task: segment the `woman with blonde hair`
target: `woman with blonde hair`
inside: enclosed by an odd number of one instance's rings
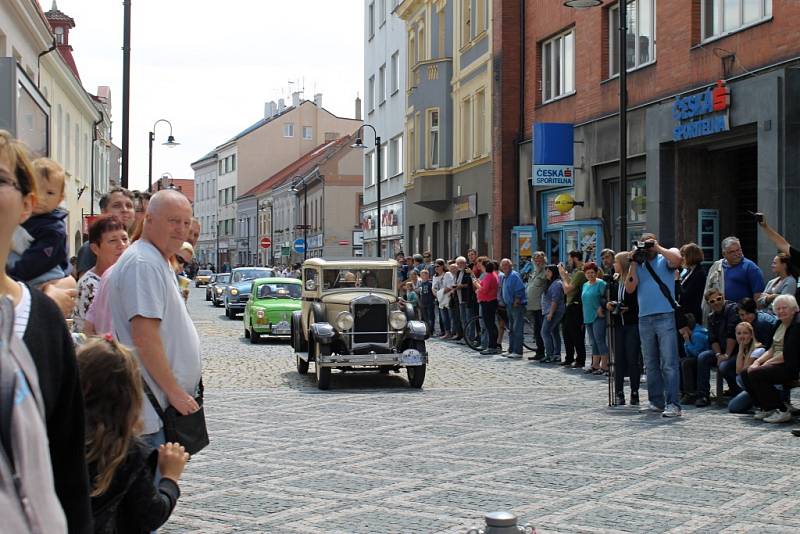
[[[735,333],[739,349],[736,360],[736,372],[737,376],[736,381],[743,390],[729,402],[728,408],[731,413],[746,413],[753,407],[753,402],[748,392],[744,390],[740,375],[755,361],[764,354],[766,350],[756,338],[752,324],[743,320],[736,326]]]
[[[94,338],[82,346],[77,356],[86,408],[86,454],[91,482],[92,510],[96,533],[147,532],[155,530],[166,522],[175,506],[180,494],[178,482],[190,455],[178,443],[166,443],[154,451],[138,438],[142,426],[143,384],[138,362],[129,349],[115,341],[109,333],[103,338]],[[158,485],[154,485],[157,465],[161,476]]]

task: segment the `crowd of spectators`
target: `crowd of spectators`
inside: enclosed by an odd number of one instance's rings
[[[87,533],[152,532],[167,521],[180,495],[178,483],[189,456],[181,444],[165,440],[164,424],[144,395],[147,386],[165,411],[170,406],[184,416],[200,409],[194,397],[200,387],[199,340],[178,285],[199,232],[189,201],[179,191],[165,190],[153,195],[114,187],[100,199],[101,215],[91,223],[86,242],[69,262],[63,202],[66,174],[58,164],[43,157],[32,161],[25,146],[0,129],[0,258],[7,266],[0,279],[0,396],[0,513],[7,532]]]

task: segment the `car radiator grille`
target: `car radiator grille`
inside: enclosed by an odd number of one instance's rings
[[[387,306],[384,302],[380,304],[354,304],[354,323],[353,330],[354,334],[353,339],[354,343],[388,343],[388,333],[381,333],[375,334],[374,332],[388,332],[388,319]],[[359,332],[373,332],[372,334],[359,334]]]

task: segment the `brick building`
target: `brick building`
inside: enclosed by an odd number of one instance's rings
[[[785,0],[703,1],[629,0],[628,5],[627,59],[628,65],[628,239],[646,229],[656,232],[662,242],[671,245],[694,241],[703,245],[708,260],[720,257],[719,240],[728,235],[740,236],[745,255],[768,268],[775,247],[760,234],[749,211],[764,211],[773,223],[794,242],[800,241],[800,227],[794,207],[800,199],[800,162],[798,144],[800,130],[800,40],[796,39],[800,3]],[[495,180],[493,240],[508,243],[512,225],[535,224],[538,244],[553,258],[563,259],[569,249],[582,247],[594,253],[603,247],[629,247],[619,242],[619,111],[617,3],[607,1],[589,10],[566,7],[562,0],[520,0],[493,3],[494,105],[493,160]],[[533,124],[554,122],[573,124],[574,188],[535,188],[531,185]],[[586,204],[563,216],[552,210],[553,195],[566,191]],[[714,103],[727,92],[730,105]]]

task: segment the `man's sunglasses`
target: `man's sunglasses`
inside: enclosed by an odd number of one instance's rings
[[[712,298],[707,301],[710,304],[714,304],[723,300],[725,299],[721,296],[717,296],[719,297]]]

